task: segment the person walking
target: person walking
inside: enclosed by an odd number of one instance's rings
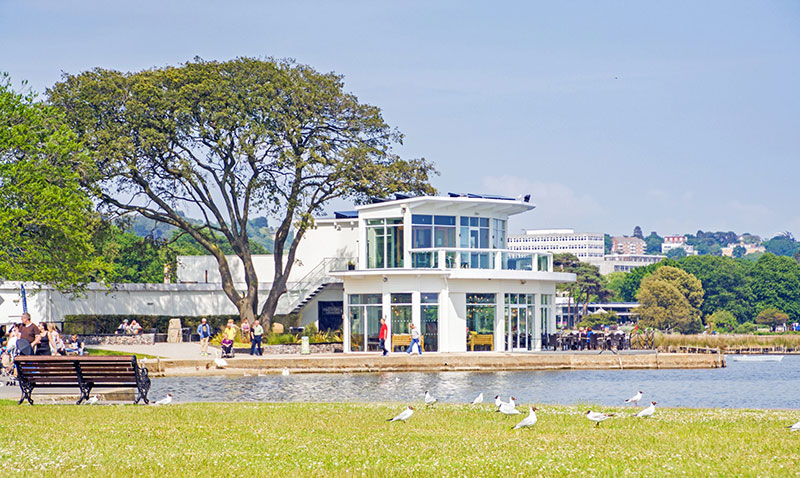
[[[410,325],[411,331],[411,342],[407,350],[407,354],[411,354],[413,350],[414,345],[416,345],[418,349],[419,355],[422,355],[422,350],[420,342],[420,332],[413,323]]]
[[[254,355],[261,356],[263,352],[262,345],[263,332],[263,328],[260,324],[259,320],[255,319],[250,333],[251,335],[251,348],[250,355]]]
[[[208,349],[208,345],[211,335],[211,330],[210,326],[207,322],[206,318],[202,318],[200,324],[198,325],[197,332],[200,338],[201,355],[205,356],[209,356]]]
[[[385,318],[381,318],[380,320],[379,345],[380,349],[383,353],[383,356],[387,356],[388,352],[386,348],[385,344],[388,334],[388,327]]]

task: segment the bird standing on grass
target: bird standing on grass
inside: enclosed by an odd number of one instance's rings
[[[635,417],[646,418],[654,415],[655,411],[655,406],[658,402],[652,401],[650,406],[649,406],[638,413],[634,415]]]
[[[514,401],[514,397],[511,397],[510,403],[504,403],[499,407],[497,411],[506,415],[510,415],[521,414],[516,408]]]
[[[494,397],[495,401],[495,406],[498,408],[500,408],[505,402],[501,400],[499,395],[497,395]]]
[[[94,405],[99,402],[99,397],[96,395],[91,397],[85,402],[85,404],[90,405]]]
[[[519,429],[525,427],[531,427],[535,425],[538,420],[535,411],[538,409],[534,407],[530,407],[529,415],[512,428],[514,430]]]
[[[798,421],[798,422],[788,427],[786,427],[790,429],[790,431],[800,431],[800,421]]]
[[[171,403],[173,399],[173,395],[169,392],[165,398],[155,402],[154,405],[167,405]]]
[[[477,405],[482,403],[484,398],[483,395],[482,391],[472,402],[471,405]]]
[[[642,399],[643,393],[642,391],[638,391],[638,393],[632,397],[628,399],[625,400],[625,403],[633,403],[635,407],[636,405],[638,408],[638,402]]]
[[[406,420],[410,418],[414,411],[414,406],[409,406],[393,418],[386,420],[389,422],[401,421],[406,422]]]
[[[614,414],[605,414],[598,412],[593,412],[589,409],[585,414],[586,418],[591,421],[595,422],[595,426],[599,428],[600,422],[605,420],[614,416]]]
[[[427,390],[425,393],[424,401],[427,407],[428,406],[433,406],[437,401],[437,399],[432,396]]]

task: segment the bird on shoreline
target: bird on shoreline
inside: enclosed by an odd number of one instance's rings
[[[94,405],[99,402],[99,397],[96,395],[91,397],[85,402],[85,404],[90,405]]]
[[[651,405],[634,415],[636,417],[642,418],[646,418],[654,415],[655,411],[655,405],[658,403],[652,400]]]
[[[638,408],[638,404],[640,400],[641,400],[643,396],[643,392],[642,391],[638,391],[638,393],[632,397],[623,401],[626,403],[633,403],[635,407],[636,405]]]
[[[511,398],[509,403],[503,402],[501,406],[496,411],[502,413],[505,415],[515,415],[520,413],[516,408],[514,401],[514,397]]]
[[[402,421],[405,423],[407,419],[409,419],[415,410],[413,406],[409,406],[401,412],[396,416],[390,419],[387,419],[388,422]]]
[[[585,413],[586,418],[591,421],[595,422],[595,426],[599,428],[600,422],[605,420],[616,415],[613,414],[605,414],[598,412],[594,412],[588,409]]]
[[[790,429],[790,431],[800,431],[800,421],[798,421],[798,422],[788,427],[786,427]]]
[[[425,392],[424,401],[427,407],[428,406],[434,406],[437,401],[437,399],[432,396],[428,391]]]
[[[154,405],[167,405],[171,403],[173,399],[173,395],[169,392],[165,398],[158,401],[154,402]]]
[[[514,430],[519,429],[525,427],[531,427],[535,425],[538,420],[535,411],[539,409],[534,407],[530,407],[529,411],[529,415],[512,428]]]
[[[482,391],[472,402],[472,403],[470,404],[474,406],[482,403],[484,399]]]
[[[495,406],[498,408],[502,406],[505,402],[502,400],[501,400],[499,395],[497,395],[494,397],[495,401]]]

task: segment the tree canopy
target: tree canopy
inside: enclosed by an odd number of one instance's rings
[[[51,284],[63,290],[73,290],[98,277],[107,266],[96,253],[93,241],[94,232],[101,222],[90,197],[81,185],[81,178],[91,173],[91,166],[78,139],[65,125],[60,111],[36,101],[36,95],[19,93],[13,89],[9,76],[5,75],[0,78],[0,279],[25,280]]]
[[[701,282],[695,276],[675,267],[665,266],[643,279],[638,295],[640,305],[637,311],[643,326],[669,330],[676,330],[682,333],[691,333],[698,332],[701,328],[700,310],[703,300],[703,290]]]
[[[124,73],[100,68],[75,75],[66,75],[49,92],[50,102],[64,112],[69,124],[91,152],[93,175],[84,182],[106,208],[114,212],[135,212],[152,220],[172,225],[193,239],[217,259],[223,290],[245,319],[259,316],[268,326],[295,261],[296,248],[306,230],[313,225],[313,217],[332,199],[346,198],[362,203],[372,196],[394,193],[434,193],[428,179],[436,170],[424,159],[401,160],[391,149],[402,141],[402,135],[385,123],[377,107],[359,102],[355,96],[345,92],[342,77],[288,61],[239,58],[223,62],[196,59],[179,66]],[[278,219],[274,240],[275,269],[270,292],[259,311],[258,277],[252,262],[248,220],[258,213]],[[235,288],[229,264],[216,238],[223,238],[244,264],[246,290]],[[203,218],[198,224],[187,220],[180,211],[188,211]],[[298,238],[283,252],[293,227]]]

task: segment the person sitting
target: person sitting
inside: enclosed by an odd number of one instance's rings
[[[66,355],[66,348],[62,337],[55,324],[53,323],[48,324],[47,332],[48,340],[50,348],[50,354],[54,356],[59,355]]]
[[[83,340],[79,338],[76,334],[73,334],[69,343],[66,349],[68,353],[72,354],[76,354],[80,356],[83,356],[85,352],[85,345]]]
[[[115,332],[117,334],[123,334],[128,333],[129,329],[128,320],[124,319],[122,323],[118,326]]]
[[[138,334],[141,332],[142,328],[140,324],[134,319],[133,319],[128,330],[128,333],[133,334]]]

